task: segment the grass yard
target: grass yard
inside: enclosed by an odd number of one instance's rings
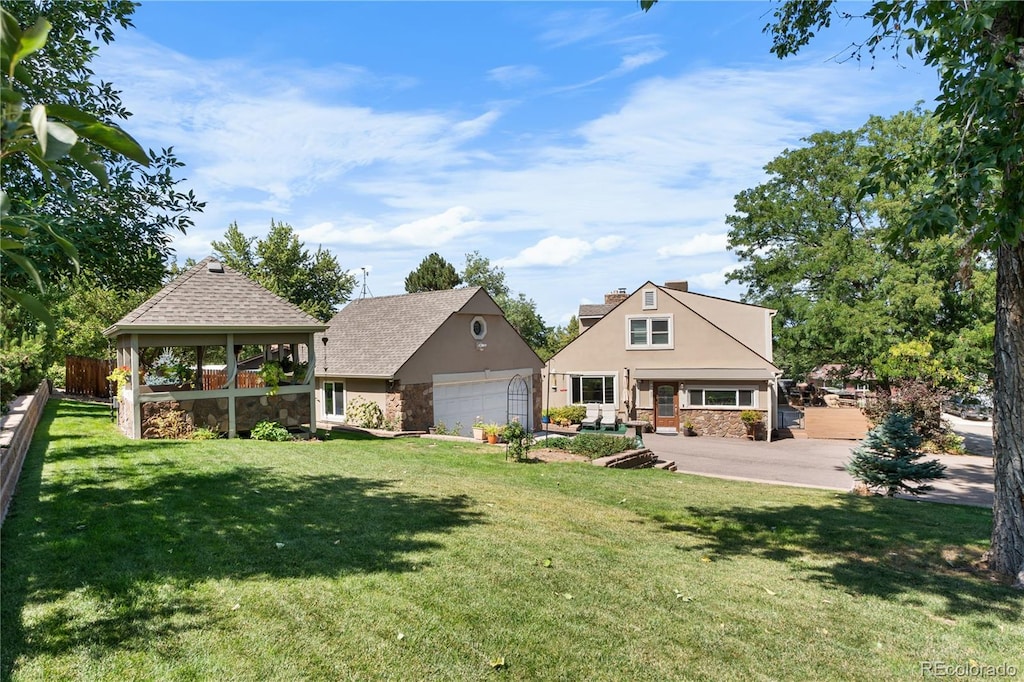
[[[985,509],[852,496],[826,491],[739,483],[660,472],[607,470],[580,463],[513,464],[495,448],[443,441],[340,438],[320,443],[128,441],[116,433],[103,406],[52,401],[40,423],[13,508],[2,528],[2,674],[4,680],[466,680],[907,679],[921,676],[922,662],[1016,666],[1024,676],[1024,595],[971,568],[987,546],[992,514]]]

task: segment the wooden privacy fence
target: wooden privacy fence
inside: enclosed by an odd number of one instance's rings
[[[203,374],[203,390],[217,390],[223,388],[227,379],[226,370],[216,370],[204,369]],[[236,379],[235,383],[237,388],[260,388],[265,386],[257,371],[243,370],[239,370],[236,375]]]
[[[86,395],[105,398],[110,396],[110,383],[107,379],[114,367],[113,360],[104,360],[78,356],[66,356],[65,365],[66,372],[65,383],[65,391],[70,394]]]

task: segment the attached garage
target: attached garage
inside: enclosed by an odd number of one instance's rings
[[[461,435],[469,435],[473,424],[479,417],[481,421],[504,424],[509,416],[509,395],[510,383],[518,375],[525,381],[526,393],[526,406],[518,405],[514,397],[524,395],[513,386],[513,416],[517,411],[528,416],[533,414],[532,403],[532,379],[534,370],[530,367],[517,370],[512,370],[439,374],[433,375],[433,395],[434,425],[443,424],[450,429],[461,423]],[[532,419],[527,417],[528,427],[533,427]]]
[[[531,428],[540,422],[540,387],[543,362],[509,322],[493,299],[480,286],[362,299],[350,303],[332,319],[329,329],[313,343],[319,352],[316,373],[318,388],[317,413],[325,420],[348,420],[348,407],[342,415],[339,405],[351,406],[365,400],[380,406],[386,426],[398,431],[426,431],[443,423],[447,430],[460,423],[462,435],[470,436],[476,420],[504,424],[512,415]],[[513,385],[512,410],[509,406],[509,383],[517,374],[522,378]]]

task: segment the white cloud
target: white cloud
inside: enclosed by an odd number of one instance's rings
[[[632,75],[604,85],[608,95],[541,96],[503,108],[493,102],[502,95],[497,85],[554,75],[537,67],[512,64],[490,70],[476,102],[467,87],[459,110],[428,106],[412,96],[390,98],[391,93],[408,93],[416,78],[376,74],[363,67],[339,65],[310,70],[282,69],[239,60],[200,61],[129,35],[103,50],[101,78],[116,83],[134,116],[125,127],[148,147],[174,145],[188,165],[183,174],[207,207],[187,236],[174,239],[181,256],[203,257],[233,219],[249,234],[264,234],[272,217],[292,224],[306,242],[336,249],[345,266],[372,265],[378,284],[398,283],[422,256],[424,247],[462,253],[476,249],[500,266],[510,268],[509,285],[538,301],[543,315],[562,316],[567,303],[623,286],[631,290],[646,280],[689,279],[696,290],[734,291],[723,279],[735,265],[686,278],[678,257],[701,256],[702,268],[712,270],[728,260],[722,222],[738,192],[764,181],[763,165],[811,132],[860,126],[869,114],[886,114],[930,95],[872,71],[816,62],[809,56],[777,66],[668,70],[666,55],[646,35],[630,42],[608,11],[570,11],[543,37],[548,47],[605,40],[604,79],[615,73]],[[564,70],[562,78],[585,78],[580,71]],[[568,109],[552,114],[553,103]]]
[[[488,79],[508,88],[516,87],[530,84],[538,80],[542,77],[542,72],[538,67],[531,65],[507,65],[492,69],[487,73]]]
[[[511,258],[499,259],[494,264],[500,267],[519,268],[546,266],[561,266],[575,264],[592,253],[610,251],[618,247],[623,241],[622,237],[613,235],[596,239],[592,241],[580,238],[569,238],[554,236],[544,238],[534,245],[521,250],[517,255]]]
[[[738,267],[736,264],[730,264],[716,271],[693,275],[686,278],[692,289],[696,288],[713,291],[723,289],[726,285],[726,276]]]
[[[665,258],[681,256],[692,256],[723,252],[728,247],[728,233],[712,234],[702,232],[682,241],[669,244],[658,249],[657,254],[659,258]]]
[[[478,228],[481,223],[475,217],[472,210],[463,206],[455,206],[441,213],[410,221],[391,228],[373,224],[339,228],[329,222],[319,223],[306,229],[296,231],[299,238],[307,242],[327,244],[373,246],[377,248],[398,247],[430,247],[447,243]]]

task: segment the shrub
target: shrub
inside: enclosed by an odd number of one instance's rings
[[[0,400],[6,413],[7,405],[17,395],[33,391],[43,379],[45,369],[47,365],[44,344],[42,337],[23,336],[20,341],[5,339],[7,347],[0,351]]]
[[[202,427],[200,428],[196,428],[192,431],[191,438],[193,440],[211,440],[220,438],[220,433],[208,428]]]
[[[567,451],[571,450],[572,439],[562,436],[556,437],[548,437],[543,442],[543,446],[546,448],[562,450]]]
[[[46,371],[46,378],[49,379],[54,387],[63,389],[66,385],[66,367],[64,363],[58,363],[54,362]]]
[[[508,453],[517,461],[523,461],[528,459],[531,446],[533,442],[533,435],[517,420],[513,420],[504,427],[503,436],[508,446]]]
[[[370,402],[358,397],[350,401],[345,410],[346,422],[357,427],[378,429],[383,425],[384,419],[383,412],[378,404],[374,402]]]
[[[257,440],[281,442],[292,439],[286,428],[275,422],[265,420],[256,424],[253,428],[250,434],[251,439]]]
[[[922,438],[922,449],[935,452],[962,451],[962,442],[957,443],[957,438],[948,423],[943,421],[941,414],[942,403],[948,396],[948,392],[923,381],[915,380],[908,380],[897,383],[892,394],[880,390],[873,400],[869,401],[864,410],[865,414],[874,426],[884,423],[892,414],[902,414],[911,418],[913,429]]]
[[[152,403],[151,411],[144,424],[143,438],[170,439],[190,439],[194,429],[190,416],[179,408],[179,403],[172,401],[166,402]]]
[[[586,416],[586,407],[583,405],[570,405],[568,406],[550,408],[548,411],[551,422],[565,426],[581,423]]]
[[[629,436],[616,436],[594,433],[580,433],[570,440],[569,451],[592,459],[612,455],[636,448],[636,440]]]
[[[434,428],[434,433],[438,435],[452,435],[456,436],[461,435],[461,433],[463,426],[461,422],[456,422],[453,427],[448,427],[446,423],[440,420]]]
[[[740,418],[743,423],[749,426],[752,426],[763,422],[763,417],[761,412],[754,410],[743,410],[740,414]]]

